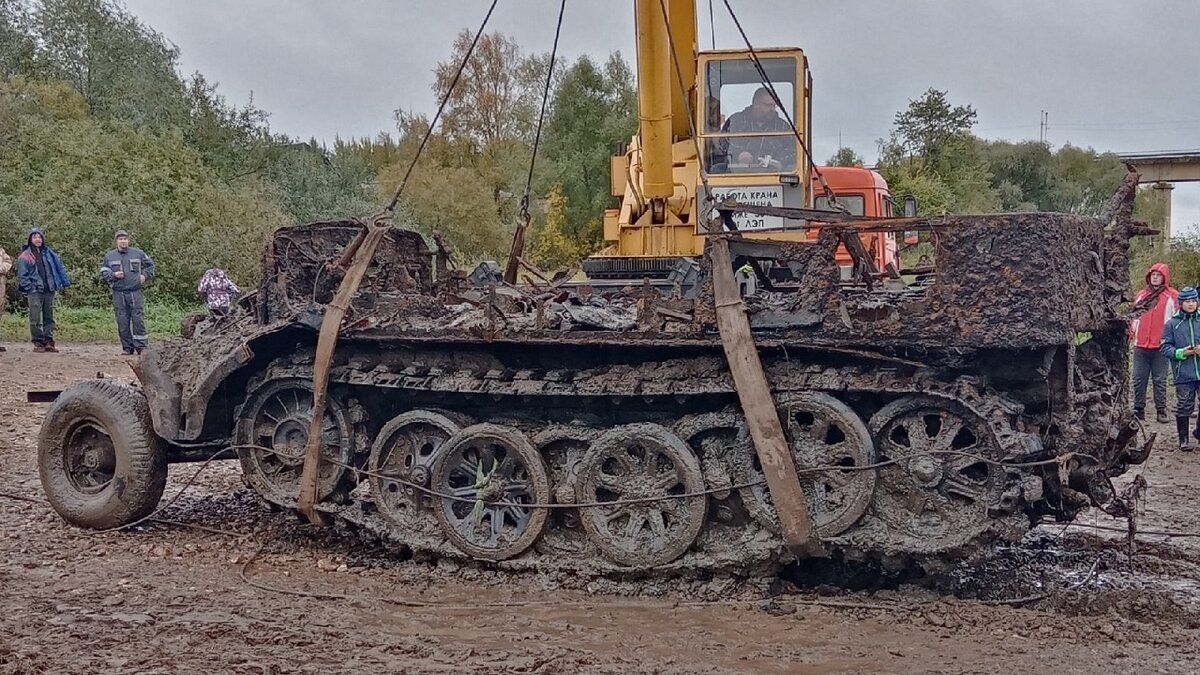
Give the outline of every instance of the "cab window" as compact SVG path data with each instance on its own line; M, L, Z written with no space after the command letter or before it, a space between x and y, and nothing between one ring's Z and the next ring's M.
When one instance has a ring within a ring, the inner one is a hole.
M798 142L786 116L798 123L795 109L797 60L789 57L759 59L778 97L778 103L770 94L752 60L748 59L717 60L708 62L705 75L707 103L705 107L706 170L713 173L771 173L790 172L796 170L798 155Z
M859 194L852 195L837 195L837 199L839 203L846 207L851 215L860 216L865 215L865 199L863 195ZM814 208L818 210L833 210L827 197L823 196L819 196L814 199Z

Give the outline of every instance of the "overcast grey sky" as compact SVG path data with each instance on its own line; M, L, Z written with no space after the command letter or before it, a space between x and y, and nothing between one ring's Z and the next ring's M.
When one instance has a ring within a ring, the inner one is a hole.
M1103 151L1200 150L1200 3L1195 0L907 0L730 0L755 46L799 46L807 52L814 77L814 153L821 162L837 149L839 138L872 162L876 156L875 140L888 134L894 114L930 87L947 90L953 103L974 105L980 117L975 131L984 138L1038 139L1040 110L1049 112L1048 140L1056 146L1069 143ZM450 41L461 28L477 28L490 0L124 0L132 12L181 48L184 72L202 71L233 102L244 103L253 94L255 104L271 113L272 128L289 135L325 139L370 135L393 128L395 108L431 113L437 106L430 88L435 62L448 58ZM634 57L632 0L568 0L560 52L569 59L586 53L600 60L618 49L632 62ZM559 0L501 0L488 28L512 35L529 51L549 51ZM1200 185L1180 184L1174 192L1174 228L1195 231L1200 221ZM714 0L717 48L741 47L721 0ZM711 47L707 0L699 0L701 48Z

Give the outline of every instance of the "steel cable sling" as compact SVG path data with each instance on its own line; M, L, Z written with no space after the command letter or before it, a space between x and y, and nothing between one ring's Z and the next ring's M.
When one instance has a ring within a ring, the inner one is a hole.
M531 220L529 204L532 181L551 87L565 10L566 0L561 0L553 44L547 71L540 111L537 122L526 183L520 204L518 222L503 278L505 282L511 284L515 283L518 266L523 252L525 235Z

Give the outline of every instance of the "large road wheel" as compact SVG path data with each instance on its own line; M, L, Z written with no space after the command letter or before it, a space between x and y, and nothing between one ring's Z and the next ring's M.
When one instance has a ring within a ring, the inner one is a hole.
M491 424L477 424L465 428L450 436L436 453L432 471L433 490L445 495L435 507L435 515L449 540L458 548L474 558L497 561L515 557L531 547L544 530L548 515L548 510L532 505L549 503L552 498L548 472L544 460L523 433L514 428Z
M880 461L894 461L878 471L878 488L874 496L874 511L888 526L891 532L909 537L933 552L947 551L964 546L985 533L994 522L988 508L999 501L1006 487L1005 469L993 463L1004 458L998 440L985 420L958 402L926 396L915 395L896 400L883 407L870 421Z
M429 488L432 478L432 469L442 444L461 429L460 424L446 415L431 410L416 410L403 413L390 420L378 434L372 446L368 461L368 477L376 507L382 515L407 533L435 530L437 526L432 516L431 499L413 485Z
M235 436L238 454L246 480L259 494L272 503L288 506L294 505L300 490L309 432L314 411L314 396L311 381L295 378L265 381L251 391L237 413ZM321 461L319 465L316 499L323 502L342 486L356 449L355 421L349 405L338 396L330 395L326 399L319 450Z
M160 441L153 430L147 402L143 394L131 386L111 380L100 379L81 382L64 391L55 401L44 419L39 436L39 473L43 487L54 510L72 524L90 528L105 529L125 525L149 515L157 506L165 487L167 465Z
M704 476L699 461L685 442L661 425L645 423L612 428L593 442L581 463L576 488L576 504L593 504L579 509L582 523L589 536L604 556L619 564L631 567L648 568L670 563L684 554L698 535L705 521L708 497L696 494L705 490Z
M849 406L827 393L812 392L784 392L776 397L779 416L790 445L793 458L817 534L823 538L835 537L853 526L871 505L877 481L876 472L859 469L875 463L875 450L871 435L861 418ZM740 483L756 483L741 489L742 498L752 516L773 532L780 532L778 514L772 500L758 456L751 445L748 452L738 456L738 478ZM815 467L844 467L846 470L804 471Z

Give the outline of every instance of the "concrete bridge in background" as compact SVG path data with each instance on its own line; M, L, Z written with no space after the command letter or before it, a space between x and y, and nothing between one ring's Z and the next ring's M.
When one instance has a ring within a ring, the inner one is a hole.
M1156 225L1162 230L1164 241L1171 237L1171 192L1174 188L1174 183L1183 182L1200 182L1200 149L1196 150L1127 153L1118 154L1119 158L1135 167L1139 173L1141 184L1151 184L1165 204L1165 223Z

